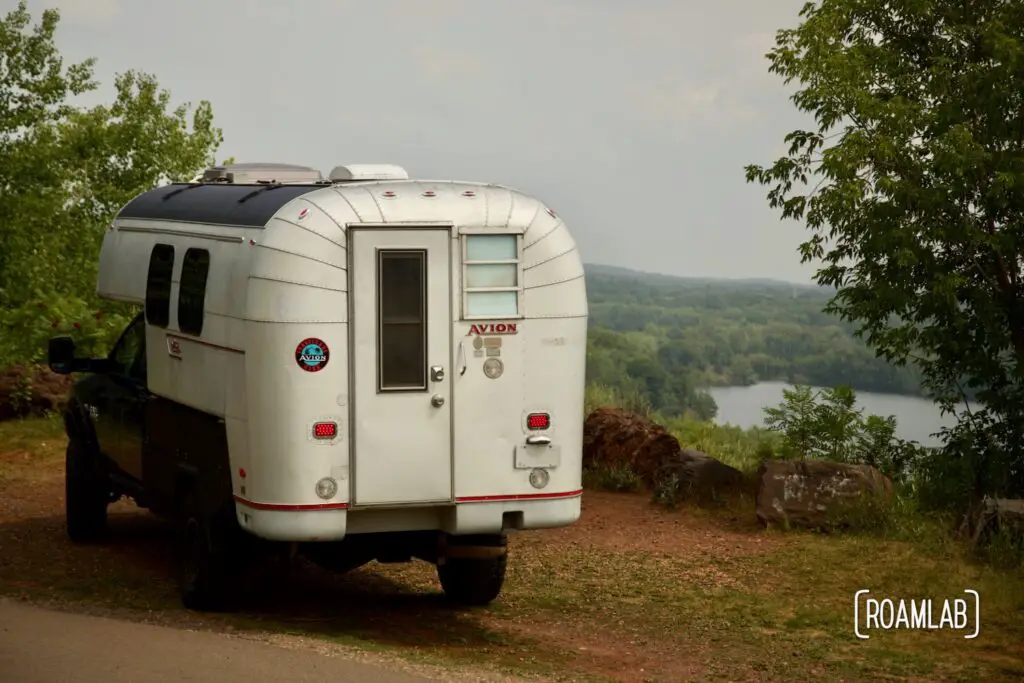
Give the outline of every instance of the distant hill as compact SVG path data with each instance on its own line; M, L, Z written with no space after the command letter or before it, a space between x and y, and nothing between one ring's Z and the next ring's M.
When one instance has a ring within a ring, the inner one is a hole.
M654 286L677 286L687 288L702 286L711 286L725 290L795 290L803 294L808 293L819 294L824 297L830 296L835 290L808 283L794 283L782 280L767 278L710 278L677 276L636 270L618 266L584 263L586 276L626 279Z

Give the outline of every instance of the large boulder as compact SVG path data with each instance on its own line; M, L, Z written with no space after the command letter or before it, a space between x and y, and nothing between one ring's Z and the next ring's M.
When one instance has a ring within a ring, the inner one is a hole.
M0 421L18 417L37 416L53 410L59 410L66 404L74 381L71 376L55 374L47 368L16 365L0 371Z
M672 502L686 500L692 500L698 502L710 502L723 495L727 495L742 490L744 483L744 477L740 471L713 458L702 452L691 449L683 449L662 463L657 475L659 498Z
M867 495L889 499L893 491L892 481L873 467L866 465L855 465L816 460L800 461L769 461L764 462L759 469L756 502L757 518L765 525L777 525L786 527L825 528L832 525L832 516L841 505L860 499Z
M647 487L654 487L661 464L668 462L680 452L679 443L665 428L638 414L614 408L598 408L589 414L584 423L583 462L585 467L627 468L637 475Z

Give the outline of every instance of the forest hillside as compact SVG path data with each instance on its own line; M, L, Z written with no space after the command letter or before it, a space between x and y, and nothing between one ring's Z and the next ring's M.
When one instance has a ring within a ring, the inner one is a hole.
M702 390L710 386L749 385L764 381L783 381L829 387L846 384L856 390L922 396L920 375L913 368L898 368L879 358L854 335L854 327L822 311L833 292L826 288L765 279L723 280L678 277L640 272L612 266L590 264L586 266L590 316L587 381L614 388L622 395L639 396L664 415L689 413L703 420L715 416L714 401Z

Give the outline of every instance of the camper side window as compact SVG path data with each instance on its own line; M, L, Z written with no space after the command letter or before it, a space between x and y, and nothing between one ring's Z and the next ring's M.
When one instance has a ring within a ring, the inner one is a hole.
M178 301L178 326L182 333L199 336L203 329L206 290L210 259L209 253L206 249L189 248L183 258Z
M499 235L466 235L463 239L463 277L464 299L463 303L464 317L473 318L516 317L520 315L519 306L520 285L519 278L520 265L519 252L519 236L503 234Z
M145 311L146 319L149 324L157 327L166 328L169 323L172 271L175 257L174 247L166 244L156 244L152 250L148 270L145 303Z

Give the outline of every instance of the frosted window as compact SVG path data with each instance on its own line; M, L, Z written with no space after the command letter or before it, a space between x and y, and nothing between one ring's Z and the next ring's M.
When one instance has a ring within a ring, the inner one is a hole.
M473 318L494 318L519 316L519 268L519 243L517 235L497 234L465 235L465 261L463 265L464 315Z
M467 281L466 286L470 288L513 287L517 286L517 276L518 266L514 264L490 264L486 265L468 265L466 270L467 274Z
M471 316L488 316L492 317L513 316L518 314L518 291L499 291L497 292L468 292L467 297L467 314Z
M513 235L473 235L467 237L467 261L517 260L517 237Z

